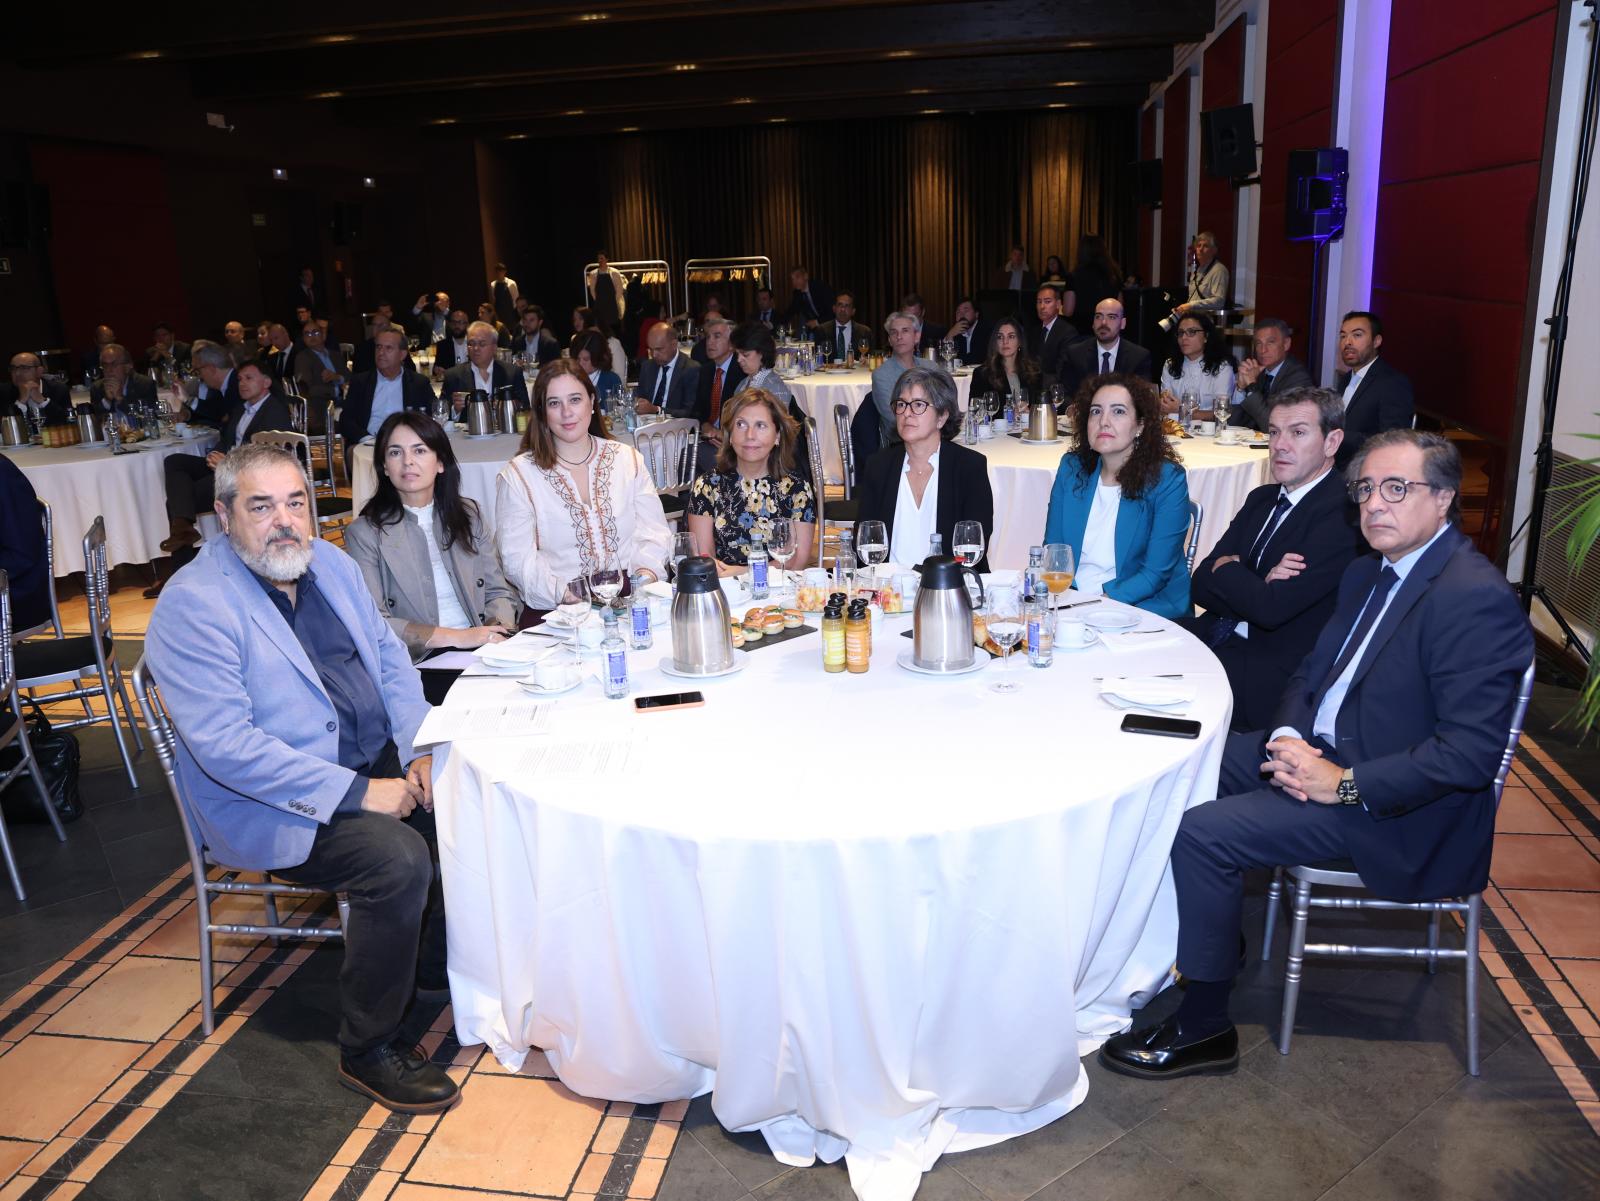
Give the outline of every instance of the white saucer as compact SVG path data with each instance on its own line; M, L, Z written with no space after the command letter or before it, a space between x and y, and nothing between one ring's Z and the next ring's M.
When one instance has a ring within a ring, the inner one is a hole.
M1141 618L1135 614L1120 610L1107 610L1098 613L1085 615L1083 619L1085 624L1093 629L1111 631L1127 629L1139 624Z
M897 666L917 674L946 677L966 675L983 669L988 658L987 652L980 652L975 646L973 663L969 666L958 670L935 670L917 665L914 661L914 650L902 650L896 657Z
M563 694L576 688L583 683L583 674L575 670L572 682L561 688L545 688L533 683L531 675L517 680L520 688L531 695L542 696L554 696Z
M680 671L675 668L671 655L663 657L657 664L663 673L673 677L689 679L710 679L719 678L736 674L744 670L745 664L742 656L736 655L732 666L724 671L709 673L689 673Z
M1098 634L1091 627L1090 632L1091 636L1088 641L1075 646L1063 643L1058 636L1053 645L1056 653L1076 653L1090 649L1100 642Z
M1025 445L1055 445L1061 442L1063 438L1059 437L1045 440L1035 440L1024 437L1018 440Z

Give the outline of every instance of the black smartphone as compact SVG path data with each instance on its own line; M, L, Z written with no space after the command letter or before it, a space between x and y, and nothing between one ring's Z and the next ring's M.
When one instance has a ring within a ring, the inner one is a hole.
M1197 738L1201 730L1201 723L1195 720L1136 713L1126 713L1119 727L1125 732L1191 739Z
M702 693L698 692L678 693L636 697L634 701L635 710L642 713L649 712L659 712L673 709L702 706L704 702Z

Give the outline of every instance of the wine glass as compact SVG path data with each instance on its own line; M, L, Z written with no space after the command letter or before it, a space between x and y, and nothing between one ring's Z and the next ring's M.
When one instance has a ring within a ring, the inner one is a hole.
M1041 574L1049 592L1051 608L1056 607L1058 595L1070 588L1075 574L1075 558L1071 546L1063 543L1049 543L1044 548L1043 568Z
M575 668L581 671L581 643L579 629L591 614L592 600L588 577L580 576L566 582L562 601L557 610L570 621L570 644Z
M857 524L857 550L862 560L873 568L873 579L876 584L878 566L887 560L889 549L889 536L886 524L882 520L870 519Z
M1219 435L1227 426L1231 410L1231 397L1227 392L1217 394L1213 399L1213 411L1216 424L1216 430Z
M964 567L975 567L984 554L985 539L981 523L975 520L963 520L955 523L952 538L952 553Z
M771 522L767 546L769 557L779 565L779 577L773 586L779 589L785 588L787 579L785 567L795 554L797 549L794 538L793 523L787 519L776 519Z
M670 559L674 582L676 582L681 562L684 558L696 556L696 551L693 534L686 530L675 532L673 539L673 546Z
M623 589L625 575L616 559L609 554L602 557L591 571L589 577L590 591L603 607L612 606Z
M991 690L1000 693L1016 692L1020 687L1008 669L1011 650L1023 637L1025 628L1020 612L1020 599L1017 589L991 587L988 592L988 609L986 619L988 634L1002 650L1002 667L999 678L990 685Z

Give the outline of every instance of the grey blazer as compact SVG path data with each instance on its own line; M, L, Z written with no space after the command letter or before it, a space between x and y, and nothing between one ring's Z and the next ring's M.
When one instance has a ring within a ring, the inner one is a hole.
M439 607L425 539L415 520L408 515L381 528L362 516L345 529L345 551L355 560L382 616L411 653L414 662L426 653L425 643L439 624ZM502 624L516 628L521 606L517 594L504 577L490 536L482 532L480 522L474 521L478 549L470 552L458 541L443 552L464 608L477 624ZM444 539L442 522L435 516L435 537L442 546Z

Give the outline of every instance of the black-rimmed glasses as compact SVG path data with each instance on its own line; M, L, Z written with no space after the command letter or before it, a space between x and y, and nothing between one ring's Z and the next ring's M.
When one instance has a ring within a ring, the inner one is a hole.
M1375 490L1387 503L1398 504L1405 500L1411 487L1435 488L1432 484L1422 481L1412 481L1390 476L1375 485L1367 480L1360 480L1350 485L1347 491L1350 498L1358 507L1366 504Z
M931 402L925 399L918 399L914 400L896 400L892 402L891 409L897 415L908 411L914 414L919 415L926 412L930 406Z

